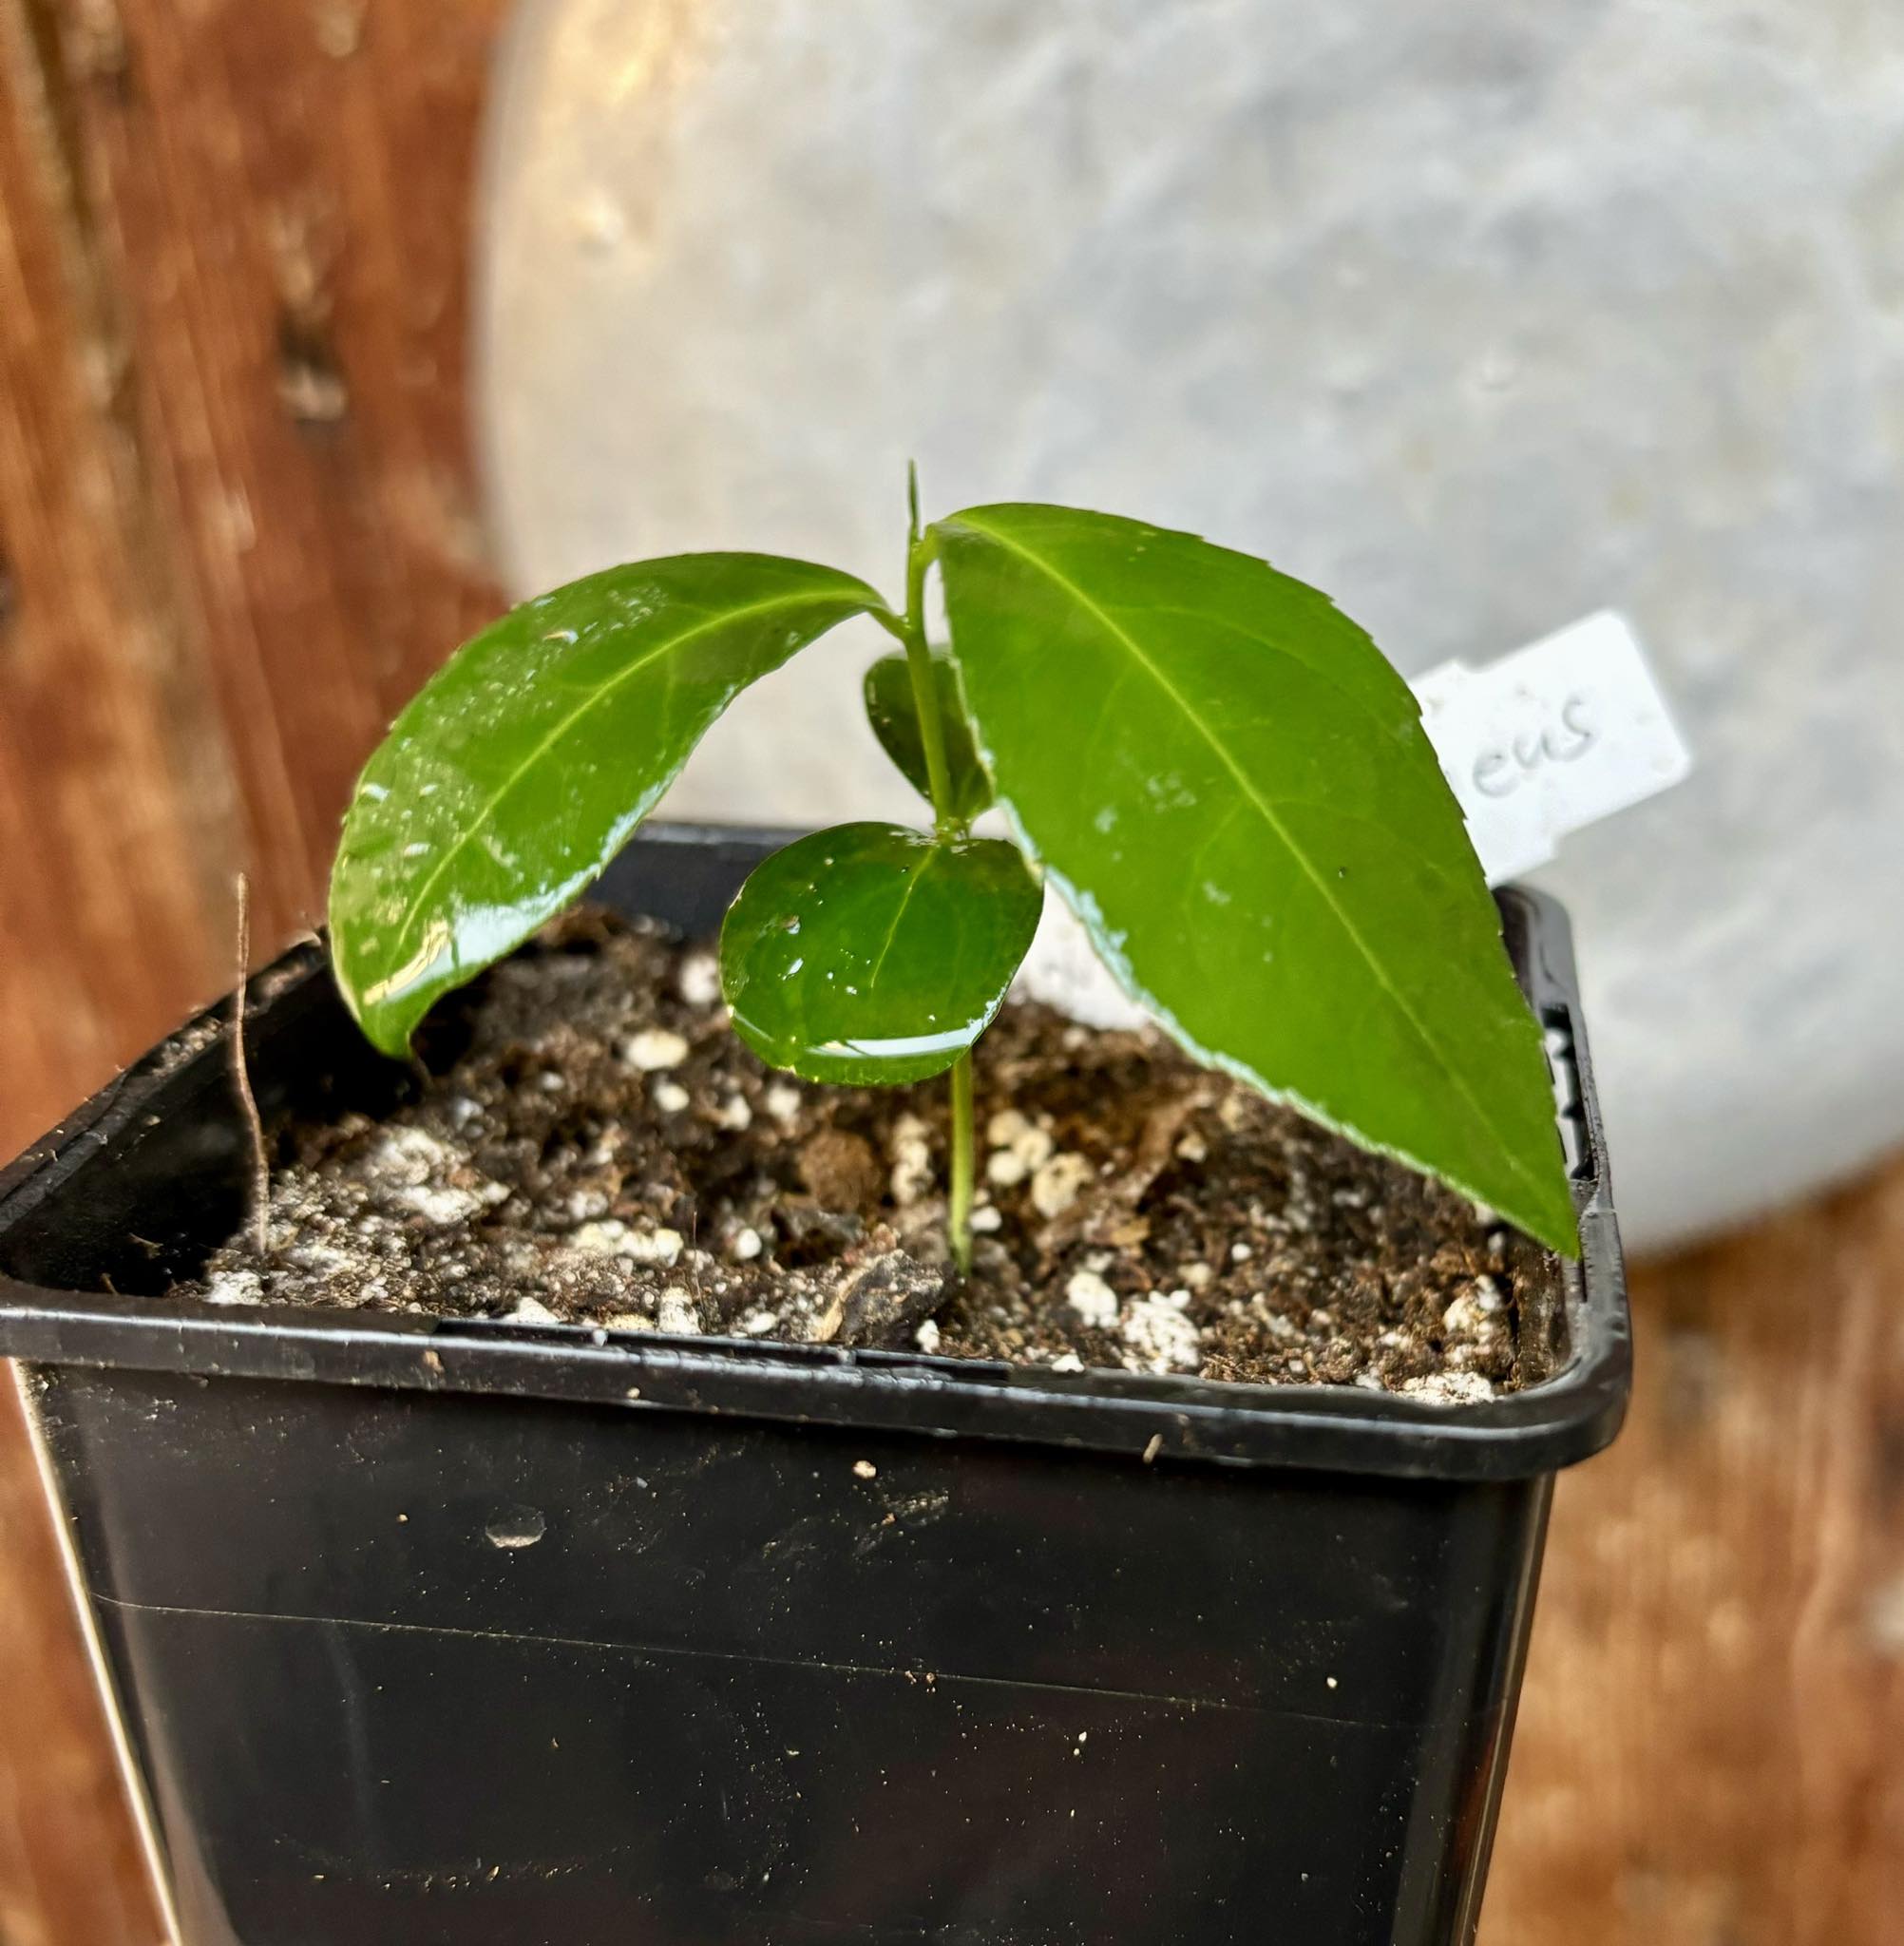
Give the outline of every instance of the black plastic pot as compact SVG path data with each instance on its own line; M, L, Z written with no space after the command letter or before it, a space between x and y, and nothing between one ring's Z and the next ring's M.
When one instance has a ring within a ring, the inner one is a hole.
M1628 1389L1628 1311L1563 917L1550 902L1510 889L1501 899L1514 962L1551 1036L1586 1246L1551 1325L1563 1341L1560 1376L1498 1402L1455 1411L1368 1391L1015 1370L907 1355L593 1334L584 1329L181 1305L162 1293L240 1221L245 1159L223 1022L209 1015L172 1038L0 1177L0 1350L15 1355L156 1855L188 1946L549 1941L561 1946L761 1946L761 1942L1436 1946L1471 1938L1499 1797L1553 1474L1611 1439ZM256 982L249 1038L265 1115L374 1101L398 1074L361 1046L311 947ZM708 930L768 835L663 830L638 843L603 883L610 899Z

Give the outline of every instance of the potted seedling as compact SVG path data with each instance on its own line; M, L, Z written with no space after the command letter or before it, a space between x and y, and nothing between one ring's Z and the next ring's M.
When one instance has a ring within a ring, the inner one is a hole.
M982 506L922 527L914 494L901 604L842 571L765 555L694 554L616 567L524 604L463 648L399 717L349 808L333 883L329 955L307 945L160 1049L0 1179L0 1347L18 1356L163 1878L190 1939L1133 1942L1288 1938L1428 1946L1473 1936L1554 1472L1612 1437L1627 1390L1626 1308L1562 918L1529 893L1489 894L1408 689L1361 631L1312 588L1195 537L1055 506ZM734 696L855 616L894 639L865 680L871 727L930 807L919 829L864 821L808 835L638 830ZM1096 1031L1009 996L1051 890L1154 1027Z

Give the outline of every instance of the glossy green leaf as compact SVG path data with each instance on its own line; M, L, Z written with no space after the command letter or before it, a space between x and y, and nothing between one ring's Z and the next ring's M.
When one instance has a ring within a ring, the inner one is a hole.
M1362 633L1318 592L1245 555L1126 520L1044 506L975 507L935 526L961 684L998 797L1130 993L1154 1009L1190 1050L1373 1148L1437 1173L1564 1252L1578 1245L1540 1033L1511 975L1495 910L1409 689Z
M996 1014L1038 925L1042 894L1017 847L1000 840L940 841L898 826L870 822L847 825L801 839L764 861L749 878L726 917L720 943L721 981L736 1032L765 1061L817 1081L853 1085L909 1083L944 1071L973 1044Z
M864 686L866 713L879 741L900 770L929 803L932 795L923 741L908 659L903 652L883 657L867 669ZM945 740L953 815L969 823L991 804L991 786L978 755L959 691L956 668L942 652L933 652L931 663Z
M613 856L672 782L698 740L736 694L843 619L885 605L870 586L832 569L769 556L704 553L633 563L600 572L524 604L466 644L407 707L365 770L346 817L331 887L332 953L340 988L370 1040L389 1053L402 1053L416 1023L438 997L509 951L570 901Z

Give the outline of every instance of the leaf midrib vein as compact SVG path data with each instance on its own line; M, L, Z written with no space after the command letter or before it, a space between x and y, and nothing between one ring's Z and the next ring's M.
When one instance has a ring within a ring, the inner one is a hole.
M936 844L923 852L917 864L908 868L907 879L867 978L868 988L876 988L885 962L914 894L938 855L941 848Z

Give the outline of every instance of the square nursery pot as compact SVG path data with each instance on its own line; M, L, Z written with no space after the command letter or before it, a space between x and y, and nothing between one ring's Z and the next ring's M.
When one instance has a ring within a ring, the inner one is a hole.
M1005 1368L926 1357L393 1315L220 1307L163 1296L242 1220L247 1159L224 1018L208 1014L168 1040L0 1177L0 1351L14 1356L154 1860L187 1946L567 1945L1209 1946L1440 1946L1472 1938L1499 1799L1553 1477L1612 1438L1628 1394L1628 1314L1563 914L1536 895L1500 895L1511 954L1547 1032L1585 1242L1582 1261L1521 1328L1551 1336L1555 1376L1494 1402L1454 1409L1363 1390ZM254 982L248 1038L265 1116L376 1105L405 1074L364 1047L308 944ZM705 934L774 834L674 830L640 839L602 881L608 901Z

